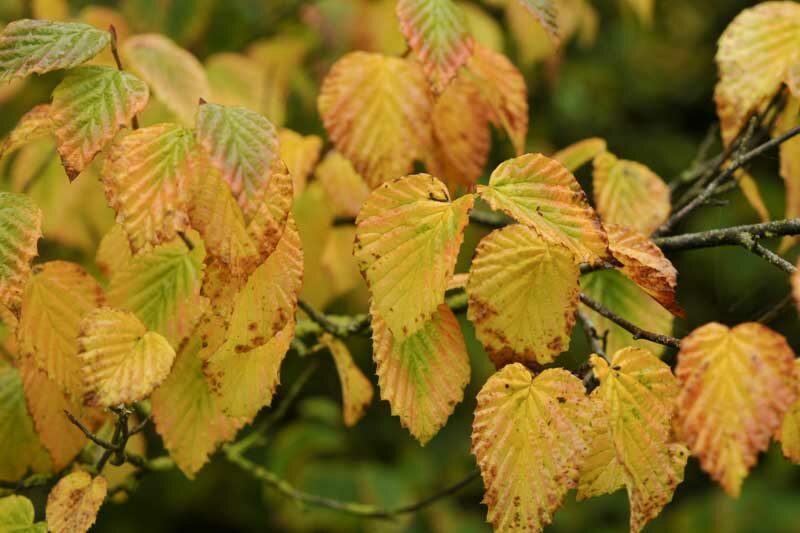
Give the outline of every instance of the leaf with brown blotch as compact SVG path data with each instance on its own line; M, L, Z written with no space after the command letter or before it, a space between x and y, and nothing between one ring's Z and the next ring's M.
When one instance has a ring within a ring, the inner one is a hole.
M292 130L282 127L278 133L280 145L280 155L293 179L294 194L299 195L305 188L308 178L319 159L323 143L321 138L316 135L302 135Z
M477 88L491 111L490 118L494 125L505 129L518 156L525 152L525 140L527 135L529 116L527 92L524 78L520 72L507 57L476 42L473 54L467 64L467 68Z
M709 323L695 330L682 340L676 371L681 387L676 424L676 433L700 460L701 467L733 497L738 497L742 483L750 468L755 465L759 453L767 449L770 440L799 394L794 381L795 355L783 336L760 324L751 322L738 325L732 329L718 323Z
M77 470L60 479L50 492L47 499L46 510L46 519L49 531L56 533L84 533L93 525L107 494L107 484L105 478L99 475L93 478L88 472Z
M381 398L389 402L392 412L423 446L438 433L463 397L463 392L470 379L470 362L465 343L458 321L447 304L441 304L431 318L416 332L404 340L397 340L379 314L372 310L373 358L376 364Z
M135 115L143 110L149 100L149 91L146 84L131 74L111 67L99 66L84 66L70 71L52 93L51 116L57 142L58 151L68 177L73 180L86 169L97 154L108 145L121 128L128 126Z
M348 347L340 340L325 332L319 339L320 343L327 347L333 358L338 373L342 391L343 417L346 426L352 427L363 417L367 408L372 401L374 392L372 384L355 363Z
M354 169L351 162L336 150L331 150L316 167L315 175L330 199L334 204L340 216L355 218L360 210L363 203L370 194L370 190L364 180Z
M335 63L324 79L318 100L318 109L329 136L338 150L352 162L356 170L372 188L410 172L414 161L421 158L431 143L430 117L433 101L422 68L416 63L405 59L364 52L351 52Z
M442 93L471 55L474 41L467 28L465 15L453 0L398 0L396 10L401 29L409 46L419 59L435 93Z
M27 195L0 191L0 306L5 307L14 314L18 315L25 287L31 274L31 260L38 255L38 241L42 235L42 211Z
M248 223L247 232L256 243L263 259L267 258L275 249L281 239L292 209L292 203L294 198L293 189L293 180L284 163L280 162L276 166L262 193L260 200L251 211L245 211L245 219Z
M678 317L685 318L685 313L676 300L677 272L671 263L662 252L649 238L638 232L625 227L612 224L605 224L609 239L609 248L616 259L622 264L621 271L664 307Z
M631 347L616 352L610 363L595 354L590 357L594 372L600 383L596 395L604 412L596 421L605 422L614 453L611 469L612 476L619 474L618 466L622 469L622 479L627 489L630 502L630 531L637 533L671 501L675 488L683 479L683 473L689 453L686 447L674 441L671 425L676 406L675 400L679 392L677 382L668 366L647 350ZM611 483L601 488L616 490L615 484L617 480L612 478ZM602 445L598 451L604 456L609 455ZM595 449L588 456L591 463ZM587 474L585 467L582 476Z
M14 127L3 140L0 144L0 159L16 150L29 142L39 138L53 133L53 127L50 115L50 104L41 104L34 107L23 115Z
M667 220L671 211L670 190L661 178L644 165L633 161L621 160L608 152L594 158L593 184L595 205L604 223L612 223L628 227L648 236Z
M608 249L608 238L598 215L590 205L586 196L574 176L557 161L540 154L527 154L504 162L492 172L488 186L478 186L478 193L494 210L501 210L521 223L534 228L549 240L562 243L574 253L578 261L593 263L612 257Z
M607 144L604 139L595 137L583 140L566 147L552 155L552 158L560 162L569 171L574 173L576 170L605 152L607 148Z
M542 236L535 230L523 225L511 225L494 231L479 243L471 266L466 290L469 300L468 317L475 326L477 336L497 367L512 362L521 362L527 364L546 364L568 349L578 303L580 271L573 254L566 246Z
M563 369L546 369L535 377L522 364L515 363L506 366L489 378L479 393L472 430L472 453L476 458L486 489L483 501L488 507L488 520L497 532L518 530L540 532L552 519L552 515L561 504L566 493L577 485L580 464L588 451L592 409L581 380Z
M148 244L155 245L175 238L178 232L185 230L188 224L187 207L191 180L198 170L196 143L193 132L174 124L161 124L137 130L113 144L110 149L101 173L109 204L118 212L118 220L128 235L133 251L137 252Z
M356 237L354 255L373 296L373 308L381 316L396 339L405 339L423 326L443 301L447 284L453 272L474 197L468 194L451 203L446 186L435 177L425 174L415 174L386 183L374 191L363 205L356 222Z
M784 417L781 425L775 435L775 439L780 442L783 454L789 460L796 464L800 464L800 400L796 400ZM795 359L794 384L800 398L800 359Z
M61 389L76 399L81 397L84 389L81 378L77 339L80 322L85 315L103 303L104 295L101 286L79 265L62 261L54 261L37 265L26 287L22 304L22 311L17 334L20 353L24 355L32 355L38 366L47 372L48 376L56 382Z
M78 341L79 351L78 355L85 387L84 401L88 405L97 405L108 407L120 404L131 404L148 396L168 375L175 357L175 352L164 337L148 330L133 313L105 307L91 311L82 319Z

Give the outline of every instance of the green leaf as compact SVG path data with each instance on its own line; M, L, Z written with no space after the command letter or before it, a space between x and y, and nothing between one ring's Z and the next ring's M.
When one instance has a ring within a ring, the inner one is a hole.
M0 499L0 530L4 533L47 533L47 524L43 522L34 523L35 515L33 505L29 499L25 497L17 495L11 495Z
M80 65L96 55L110 43L110 34L81 23L69 23L25 19L10 23L0 35L0 83L27 76L33 73L41 74L55 70L71 68Z
M23 290L31 272L30 262L37 254L37 244L41 234L42 212L27 195L12 193L0 192L0 304L14 311L18 311L21 302Z

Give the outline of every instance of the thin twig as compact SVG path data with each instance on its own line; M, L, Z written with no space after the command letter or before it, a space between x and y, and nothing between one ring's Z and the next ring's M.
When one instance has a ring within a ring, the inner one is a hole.
M116 447L112 444L96 436L75 417L65 409L64 413L70 421L73 424L90 440L105 450L109 450L116 451Z
M122 71L124 70L118 49L118 41L117 32L115 27L112 23L109 27L109 32L111 35L111 50L118 70ZM131 124L133 130L139 129L138 117L134 114L132 118Z
M764 324L768 324L775 320L783 311L790 307L794 300L793 295L789 293L777 303L771 306L760 314L754 321Z
M675 251L731 245L741 245L741 234L747 234L756 239L790 235L800 235L800 218L796 218L749 225L744 225L667 237L661 237L654 239L654 243L664 251Z
M624 329L633 334L634 339L642 339L666 346L680 348L680 340L674 337L669 336L656 333L645 330L628 321L585 294L581 292L580 297L581 302L601 315L617 324Z

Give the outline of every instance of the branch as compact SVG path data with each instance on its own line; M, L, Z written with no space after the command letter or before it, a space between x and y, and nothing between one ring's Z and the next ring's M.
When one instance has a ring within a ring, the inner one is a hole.
M664 251L678 251L729 245L741 245L742 234L748 235L756 239L790 235L800 235L800 218L795 218L749 225L744 225L667 237L654 238L653 242Z
M644 339L662 345L676 348L680 348L680 340L673 337L652 332L643 329L616 314L612 311L585 294L581 292L580 297L581 302L601 315L617 324L629 332L633 334L634 339Z

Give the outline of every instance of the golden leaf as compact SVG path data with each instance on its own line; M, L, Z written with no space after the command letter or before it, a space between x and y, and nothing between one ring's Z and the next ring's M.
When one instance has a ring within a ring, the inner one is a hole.
M23 194L0 192L0 262L0 306L4 306L16 314L19 310L25 286L31 274L30 262L38 254L37 243L41 236L42 212L29 197Z
M49 531L56 533L84 533L93 525L107 493L107 484L105 478L98 476L93 478L90 474L84 471L75 471L60 479L50 492L47 499L46 512L46 519Z
M364 180L355 170L349 160L335 150L331 150L323 159L315 169L315 175L330 199L335 204L338 214L345 217L356 217L362 205L371 192Z
M5 137L0 145L0 159L16 150L29 142L39 138L53 133L53 128L52 121L50 117L50 104L41 104L34 107L23 115L17 123L12 131Z
M338 373L342 391L343 415L345 425L350 427L356 424L363 416L373 397L373 389L372 384L355 363L349 350L344 342L326 333L319 338L319 342L328 348L333 358Z
M307 180L319 158L322 147L322 139L315 135L304 136L290 129L282 128L278 134L280 146L280 155L293 179L294 194L299 195L305 188Z
M555 153L552 158L558 161L568 170L573 173L585 164L593 160L598 156L606 152L607 144L605 140L597 137L586 139L575 143Z
M786 414L780 427L776 433L775 438L780 442L784 456L796 464L800 464L800 401L795 401ZM794 380L795 388L800 395L800 359L795 359L795 363Z

